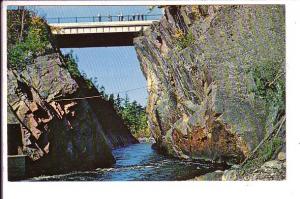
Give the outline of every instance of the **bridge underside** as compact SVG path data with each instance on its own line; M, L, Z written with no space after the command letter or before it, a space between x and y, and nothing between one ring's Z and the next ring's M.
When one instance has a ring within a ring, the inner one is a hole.
M138 32L121 32L119 33L107 33L101 34L97 33L77 34L59 34L55 35L57 47L62 48L74 48L95 47L101 47L122 46L133 46L133 38L138 36Z

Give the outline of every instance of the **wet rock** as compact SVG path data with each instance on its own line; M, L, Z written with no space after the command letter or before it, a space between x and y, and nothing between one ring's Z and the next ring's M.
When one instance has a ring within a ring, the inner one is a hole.
M149 143L154 144L155 142L154 138L150 138L143 137L139 138L138 139L139 143Z
M147 143L147 138L143 138L145 137L141 138L138 138L138 141L141 143Z
M223 172L224 171L217 170L217 171L205 174L206 175L199 176L193 179L193 180L200 181L220 181L222 180Z

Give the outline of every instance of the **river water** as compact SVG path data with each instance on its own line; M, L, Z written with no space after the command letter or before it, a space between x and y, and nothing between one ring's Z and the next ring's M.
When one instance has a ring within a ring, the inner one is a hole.
M219 165L215 165L205 162L197 162L185 161L168 158L155 152L151 147L151 144L136 144L113 150L113 154L116 160L115 165L111 168L101 168L89 171L78 171L65 174L46 176L40 176L25 180L28 181L163 181L186 180L191 179L197 176L219 169L223 169L223 166Z

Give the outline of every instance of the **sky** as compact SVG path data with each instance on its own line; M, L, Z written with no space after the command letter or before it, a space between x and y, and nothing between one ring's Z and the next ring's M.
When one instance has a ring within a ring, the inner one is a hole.
M63 53L71 52L71 49L78 59L79 70L85 72L89 78L97 78L99 86L105 86L106 94L114 93L116 96L118 92L121 97L125 97L126 93L128 94L130 101L135 100L141 104L146 106L147 97L146 80L141 71L134 47L102 47L100 48L73 48L61 49ZM96 16L99 14L103 16L108 15L118 15L121 13L124 15L139 13L140 14L161 14L161 10L157 8L151 11L150 11L148 6L35 6L30 8L35 10L39 15L47 18L68 17L85 17Z

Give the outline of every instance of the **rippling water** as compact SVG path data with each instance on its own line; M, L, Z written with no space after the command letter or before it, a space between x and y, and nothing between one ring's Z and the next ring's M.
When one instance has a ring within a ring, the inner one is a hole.
M89 171L78 171L65 174L48 176L41 176L32 178L27 180L32 181L135 181L161 181L165 180L169 181L174 180L186 180L206 173L218 169L222 169L222 166L218 166L203 162L197 162L185 161L167 158L157 153L152 149L150 144L136 144L113 150L113 153L117 163L111 168L107 168L103 169L101 168Z

